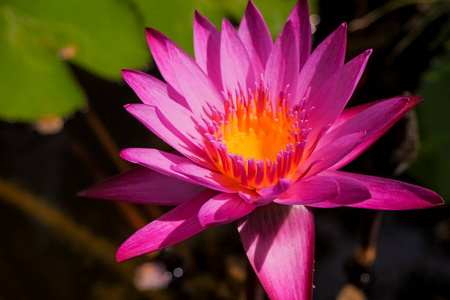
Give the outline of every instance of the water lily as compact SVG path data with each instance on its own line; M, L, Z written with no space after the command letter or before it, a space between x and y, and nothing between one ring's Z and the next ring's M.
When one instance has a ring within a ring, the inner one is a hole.
M166 83L139 71L123 70L123 77L144 103L126 105L126 110L177 151L173 154L153 149L131 148L120 152L124 159L142 166L98 184L82 192L85 196L123 200L136 203L177 206L169 212L138 231L122 244L117 253L118 261L167 247L193 236L208 227L236 221L245 251L252 266L271 299L311 299L313 283L314 220L310 207L327 208L341 206L393 210L427 208L444 203L439 195L424 188L393 180L339 171L367 148L393 125L402 115L421 101L420 97L399 97L355 107L344 109L360 78L372 50L366 51L344 64L346 44L346 24L342 24L311 53L311 31L307 1L300 0L294 8L277 39L274 43L262 16L251 0L237 31L227 20L223 20L221 32L209 21L196 11L194 22L195 61L167 37L154 29L147 29L147 39L155 61Z

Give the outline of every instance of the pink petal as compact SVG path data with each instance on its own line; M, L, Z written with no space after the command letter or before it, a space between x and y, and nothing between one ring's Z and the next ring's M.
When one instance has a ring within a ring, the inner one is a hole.
M134 91L143 103L150 105L156 105L161 98L165 100L169 99L167 88L167 84L157 79L152 76L142 72L133 70L122 70L122 75L124 79L127 83Z
M142 72L133 70L122 70L122 75L125 80L134 91L143 103L158 106L163 103L169 101L174 101L185 109L189 109L186 99L179 94L169 85L157 79L152 76Z
M306 179L298 181L292 185L290 189L283 194L277 199L273 201L280 204L289 205L302 204L311 202L322 201L330 199L335 197L339 195L339 182L332 178L317 176L313 176Z
M107 179L93 185L81 191L78 195L84 197L124 201L140 204L165 205L178 205L203 191L203 187L196 185L167 176L161 174L143 167L136 167L131 170Z
M305 206L287 206L275 204L271 204L266 206L258 207L254 212L238 221L239 231L244 248L251 264L270 299L277 300L291 299L312 300L314 251L314 222L312 213Z
M343 66L345 57L346 43L346 33L347 27L345 23L340 26L323 41L316 48L304 65L299 75L296 94L297 96L297 101L301 100L310 88L312 94L314 94L328 78Z
M121 151L120 155L124 159L130 162L138 164L168 176L185 181L196 184L195 180L193 180L181 173L174 171L172 167L184 162L191 162L187 158L165 152L159 150L146 148L129 148Z
M371 194L365 185L359 181L334 174L325 175L327 172L323 172L318 175L304 180L314 179L320 182L313 182L313 190L309 191L312 188L306 184L287 194L282 195L283 199L278 199L273 202L287 205L298 204L315 207L328 208L340 206L345 206L359 202L370 198ZM303 187L306 191L300 191ZM301 195L296 194L297 190ZM328 181L330 185L326 185ZM320 186L322 186L322 190L320 190Z
M192 119L192 114L185 110L179 110L180 106L173 106L174 101L170 101L165 105L161 106L166 114L170 117L170 120L156 107L143 104L132 104L125 106L128 112L136 118L160 138L170 145L179 152L198 163L207 167L214 167L207 159L203 147L202 138L194 127L194 122ZM197 144L194 143L196 140Z
M285 91L287 86L290 85L289 90L295 91L296 87L295 85L297 80L299 67L298 52L298 41L295 36L296 32L291 21L288 21L278 37L268 59L267 66L264 78L270 85L272 102L276 104L280 96L281 92Z
M389 129L409 110L421 102L422 100L421 98L414 96L409 96L408 98L409 100L398 113L394 116L387 122L383 124L382 122L374 124L378 127L376 132L375 132L362 143L335 165L331 168L336 169L336 170L343 167L357 157L369 147L385 133ZM379 106L383 103L392 101L396 101L400 98L393 98L393 99L372 103L368 105L361 105L357 107L345 110L338 119L337 122L339 124L353 120L352 123L355 124L354 119L357 114L363 114L362 110L363 111L372 111L371 107L375 106ZM391 106L393 104L383 104L387 106ZM385 113L390 115L392 114L387 112ZM333 126L332 128L329 130L333 130Z
M176 75L177 70L173 66L167 47L167 43L173 43L170 39L163 34L156 30L151 28L146 28L146 35L149 46L156 64L159 70L167 83L174 87L176 91L180 92L180 89Z
M309 17L309 10L307 0L299 0L287 20L292 22L296 31L298 35L299 45L299 53L300 61L299 66L301 70L305 63L308 59L311 52L311 35L312 31Z
M182 94L185 98L194 115L199 116L207 115L209 111L207 104L208 103L214 107L219 111L223 111L223 95L219 93L219 92L209 78L201 69L194 60L173 42L168 42L167 47L172 63L173 68L176 70L176 77Z
M252 1L249 1L242 20L240 24L238 34L244 45L248 53L256 74L264 74L264 72L268 58L272 48L273 44L272 38L269 30L261 14Z
M338 162L349 153L358 145L360 144L364 137L365 133L363 132L359 132L357 133L353 133L339 138L317 150L314 151L300 166L293 177L295 182L298 178L309 177L329 168Z
M209 20L196 11L194 21L194 49L196 62L203 71L209 76L216 87L219 91L223 91L220 66L220 32Z
M369 199L351 204L345 204L339 201L332 203L325 203L325 206L322 206L320 202L308 205L318 207L346 206L371 209L388 210L422 209L444 204L443 200L439 195L432 191L424 188L395 180L358 174L339 171L327 171L322 174L355 180L362 184L367 188L371 195Z
M183 203L161 217L145 226L135 233L122 244L118 250L116 257L117 261L122 261L140 255L167 247L182 241L204 230L204 227L200 225L197 215L200 208L209 198L213 197L215 192L208 190L195 197Z
M365 138L369 138L376 133L387 124L391 122L400 112L405 106L409 102L408 98L403 97L401 98L394 98L386 101L380 102L370 107L356 115L338 127L331 130L320 140L319 145L323 144L324 145L342 136L356 132L365 131L366 133Z
M221 59L220 58L221 65L223 85L226 93L234 95L235 92L247 92L247 89L255 87L255 73L248 53L232 25L225 18L222 24L221 47L220 53Z
M320 87L316 93L312 95L307 102L307 111L313 106L315 107L310 114L308 124L312 129L309 135L312 143L315 137L320 133L325 126L333 123L342 111L350 98L362 74L370 54L372 50L368 50L363 53L344 65L341 69L336 72Z
M229 177L217 172L202 167L193 163L186 161L187 162L180 163L172 167L173 170L190 178L194 182L198 184L221 192L230 193L237 192L244 189L234 180Z
M198 216L201 225L205 227L207 226L224 224L232 222L245 216L252 212L256 207L255 205L252 205L240 198L238 194L232 194L222 193L211 198L203 205L199 211Z
M279 179L279 180L276 185L259 189L257 192L263 198L260 198L252 202L256 205L265 205L271 202L290 188L291 184L291 180L289 179Z
M170 124L174 125L180 133L190 138L195 138L198 140L202 140L203 138L195 128L197 126L198 122L191 111L169 98L166 84L155 78L142 72L130 70L122 70L123 77L132 88L141 100L147 105L156 106L161 113L168 119ZM137 106L131 110L139 112L140 109L145 110L146 108L142 105L135 105ZM143 119L147 119L144 114Z

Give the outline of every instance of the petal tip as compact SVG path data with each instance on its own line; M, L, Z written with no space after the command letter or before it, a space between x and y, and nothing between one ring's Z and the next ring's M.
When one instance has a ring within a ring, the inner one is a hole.
M121 158L122 158L130 162L134 163L138 163L138 161L133 153L134 152L134 148L128 148L121 150L119 154Z
M128 255L127 254L127 250L126 252L123 248L123 243L119 248L116 253L116 262L121 262L126 260L130 258L132 257Z

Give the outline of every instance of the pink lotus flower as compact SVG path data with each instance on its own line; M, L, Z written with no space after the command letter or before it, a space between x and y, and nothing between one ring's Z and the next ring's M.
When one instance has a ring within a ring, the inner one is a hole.
M372 50L366 51L344 64L346 41L346 24L342 24L311 53L311 33L307 0L299 0L274 44L260 11L250 1L237 32L227 20L223 21L222 32L196 11L194 23L195 61L159 31L147 29L147 39L155 61L167 84L139 71L123 70L123 77L145 104L128 104L125 109L178 152L173 154L153 149L125 149L120 153L124 159L142 166L85 190L81 195L156 205L176 205L174 209L138 231L122 244L117 253L118 261L167 247L193 236L208 227L236 221L247 256L262 284L271 299L312 299L314 231L313 215L308 207L327 208L341 206L393 210L428 208L443 203L442 197L429 190L394 180L344 172L338 170L358 156L394 124L403 114L422 101L417 97L399 97L351 108L344 109L360 78Z

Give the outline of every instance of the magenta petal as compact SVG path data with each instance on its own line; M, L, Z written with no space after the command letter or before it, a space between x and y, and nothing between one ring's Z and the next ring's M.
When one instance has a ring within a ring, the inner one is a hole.
M280 204L289 205L294 205L327 200L335 197L339 195L339 182L331 178L324 177L318 176L313 176L303 180L297 181L289 190L273 201Z
M255 75L252 63L245 47L236 32L233 26L225 18L222 24L222 28L220 58L224 91L230 94L234 95L235 92L247 92L248 88L253 88L255 85Z
M211 79L219 91L223 91L220 66L220 32L209 20L196 11L194 19L194 49L196 61L200 67Z
M278 183L276 185L259 189L257 192L263 198L260 198L253 202L254 204L259 205L265 205L271 202L290 188L291 186L292 181L289 179L279 179Z
M274 204L270 204L266 206L258 207L254 212L238 221L240 236L249 260L270 299L277 300L291 299L312 300L314 252L314 224L313 215L305 206L289 206Z
M346 206L371 209L388 210L422 209L444 204L443 200L439 195L432 191L418 186L390 179L338 171L325 171L323 174L355 180L364 185L372 196L368 199L351 204L346 204ZM321 207L319 203L310 205L312 206ZM337 204L337 200L335 206L342 206L342 204ZM331 205L323 206L324 207L332 207Z
M190 162L190 160L184 157L164 152L159 150L146 148L129 148L121 151L120 155L124 159L130 162L139 164L146 167L163 174L169 176L185 181L192 183L196 183L196 182L183 174L180 173L173 170L172 167L184 162Z
M298 35L299 45L299 57L300 61L299 66L301 70L305 63L308 59L311 52L311 28L309 12L308 4L307 0L299 0L287 20L292 22L296 31Z
M142 72L133 70L122 70L123 77L128 84L144 104L159 106L168 101L175 101L183 109L189 109L188 105L185 98L179 94L170 86L162 81L157 79L152 76Z
M198 116L206 116L209 111L207 103L214 107L219 111L223 111L223 96L216 88L210 79L201 69L193 59L173 42L169 42L167 45L168 52L169 52L173 67L176 71L176 77L181 91L193 113Z
M169 98L167 94L167 89L163 83L156 79L146 74L135 71L123 71L124 78L146 105L156 106L159 110L179 132L189 136L191 138L195 138L199 140L203 139L195 127L197 126L198 122L191 111ZM135 107L130 110L139 114L139 110L146 110L145 106L141 104L130 104ZM144 116L140 116L140 119L148 119ZM165 87L166 94L164 91Z
M177 70L173 67L169 53L168 54L167 44L172 42L168 37L156 30L151 28L146 28L146 34L147 40L154 59L159 70L167 83L174 87L180 93L180 89L176 75Z
M153 105L157 106L161 100L159 99L164 99L164 101L170 101L167 88L167 84L157 79L152 76L142 72L133 70L122 70L122 75L127 84L131 87L142 102L149 105Z
M336 169L341 168L357 157L377 140L390 128L408 111L415 106L419 104L422 100L421 98L414 96L408 96L409 100L400 111L395 110L397 115L391 116L392 112L386 112L390 118L386 123L379 122L375 123L376 129L366 140L359 145L334 166L331 168ZM357 114L366 114L371 111L373 106L378 106L382 103L382 107L386 107L395 106L396 104L390 101L397 101L402 98L394 98L392 99L376 102L369 105L362 105L352 108L344 110L343 114L339 117L335 123L340 124L346 123L355 124L354 121L358 119ZM334 131L333 126L329 131Z
M296 87L295 84L297 80L299 67L298 50L298 41L295 37L296 32L295 31L292 22L288 21L278 37L273 48L268 60L264 78L268 83L270 81L272 101L275 105L280 97L281 92L286 91L286 87L290 84L289 91L295 91Z
M208 190L195 197L183 203L161 217L145 226L135 233L122 244L118 250L116 257L117 261L121 261L143 254L161 249L172 245L182 241L204 230L204 227L200 225L197 215L200 208L205 202L214 195L214 191Z
M178 205L203 191L206 188L196 185L167 176L161 174L143 167L137 167L130 170L95 184L79 192L79 196L94 198L124 201L139 204L166 205Z
M295 179L302 178L306 176L309 177L329 168L338 162L355 148L363 139L365 134L363 131L358 133L353 133L339 138L317 150L316 150L302 163L298 169L295 174Z
M224 224L232 222L245 216L252 212L257 206L247 203L237 194L233 194L223 193L215 196L210 199L203 205L199 211L198 216L201 225L205 227L207 226Z
M337 174L332 174L328 172L324 172L314 177L322 178L323 181L332 180L338 184L338 193L332 197L319 199L319 198L306 200L295 202L295 195L285 203L281 201L277 203L283 204L287 204L290 202L293 204L300 204L308 206L324 208L329 208L343 206L347 206L370 198L371 196L370 192L366 186L362 183L354 179L340 176Z
M331 142L342 136L357 132L364 131L366 132L365 139L370 138L386 125L392 121L396 117L409 101L408 98L403 97L401 98L396 98L377 103L377 104L370 107L356 115L340 126L329 131L320 141L318 146Z
M168 120L158 108L143 104L131 104L126 106L127 111L140 121L155 134L179 152L196 162L206 167L213 166L209 161L205 160L205 154L202 148L202 139L196 129L194 129L194 121L191 120L192 114L188 113L184 114L182 110L177 110L175 106L171 106L168 102L167 106L164 106L164 112L172 119ZM193 143L197 140L197 144Z
M299 74L296 94L297 96L297 101L300 101L305 95L310 88L312 94L314 94L328 78L343 66L345 57L346 43L346 31L347 27L346 24L342 24L322 42L317 47L312 53Z
M363 53L344 65L341 69L336 72L319 88L315 94L311 94L311 96L307 102L307 109L314 108L310 114L308 125L313 129L309 135L313 142L315 137L320 133L325 126L333 123L345 107L353 92L362 74L370 54L372 50L368 50Z
M215 190L227 193L237 192L243 189L237 182L229 177L217 172L202 167L193 163L189 162L184 162L173 166L172 169L177 172L183 174L189 178L196 183Z
M256 74L264 74L265 67L273 45L272 36L271 38L270 32L261 14L252 1L249 1L242 20L240 24L238 34L247 50Z

